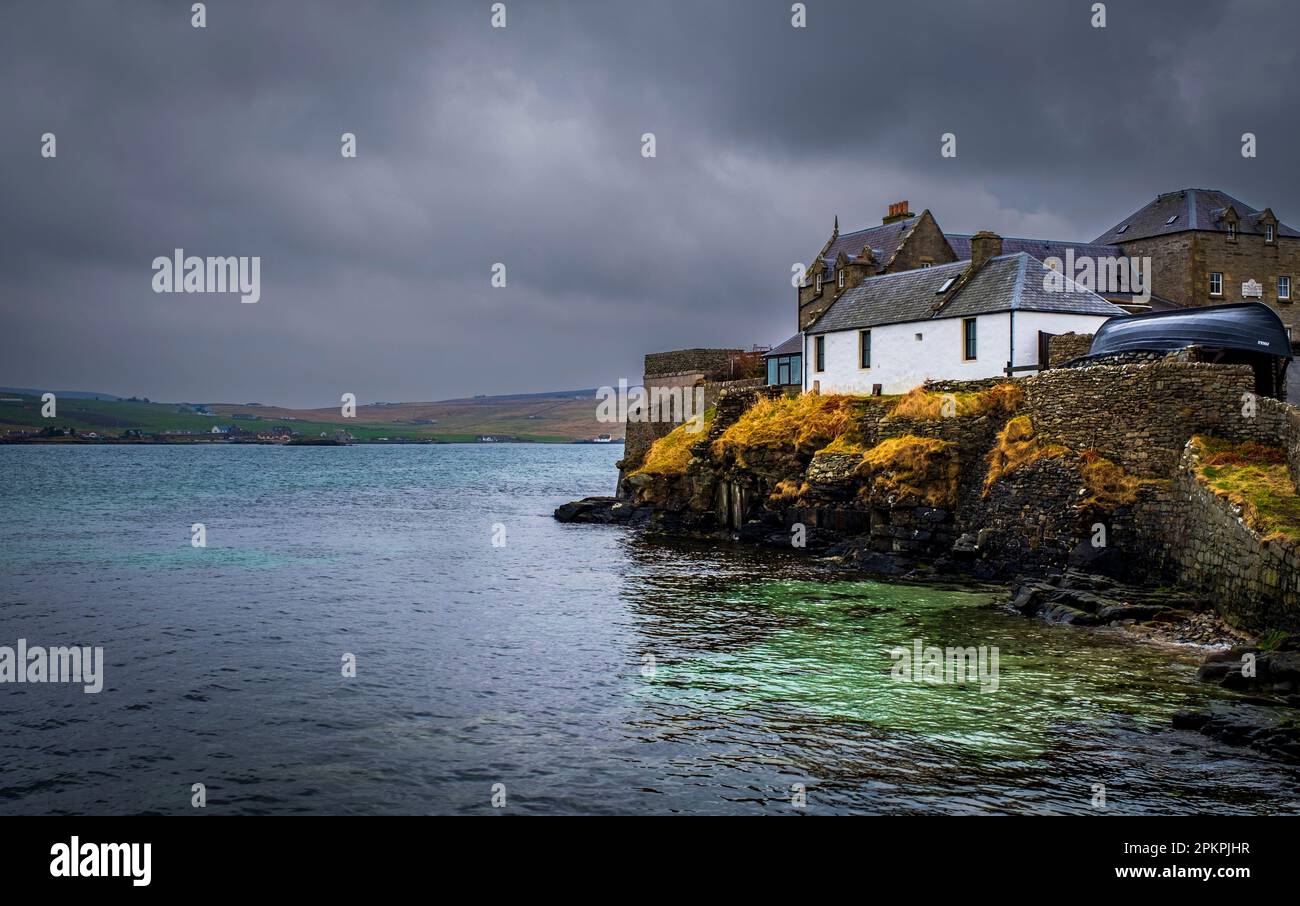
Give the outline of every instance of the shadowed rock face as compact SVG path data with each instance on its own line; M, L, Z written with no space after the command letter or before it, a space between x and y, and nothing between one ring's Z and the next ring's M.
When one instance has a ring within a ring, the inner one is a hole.
M615 497L604 497L596 496L564 504L554 510L554 518L563 523L615 524L626 524L635 523L638 513L643 519L649 515L649 510L637 507L628 500Z

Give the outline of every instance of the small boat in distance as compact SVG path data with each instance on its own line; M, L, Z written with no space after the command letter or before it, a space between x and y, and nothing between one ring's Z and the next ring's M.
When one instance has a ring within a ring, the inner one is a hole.
M601 434L593 439L593 443L604 444L612 443L612 437L608 434Z

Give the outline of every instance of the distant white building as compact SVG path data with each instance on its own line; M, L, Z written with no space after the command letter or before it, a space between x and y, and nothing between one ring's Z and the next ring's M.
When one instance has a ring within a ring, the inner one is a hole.
M974 380L1008 374L1008 368L1030 371L1040 364L1040 334L1092 333L1108 319L1128 312L1068 279L1049 289L1048 266L1025 252L1003 255L999 238L989 234L989 242L975 242L970 260L869 277L843 293L802 332L802 389L855 394L902 394L928 380Z

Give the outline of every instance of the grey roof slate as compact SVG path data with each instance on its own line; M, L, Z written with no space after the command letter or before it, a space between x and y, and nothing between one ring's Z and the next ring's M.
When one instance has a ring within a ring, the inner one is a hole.
M1050 257L1065 258L1067 249L1073 248L1075 258L1090 257L1095 258L1118 257L1124 254L1120 246L1100 243L1004 237L1002 241L1003 254L1009 254L1023 251L1043 262ZM967 259L971 257L970 248L971 234L956 234L946 233L945 235L958 259Z
M892 255L901 244L904 236L916 223L918 218L914 217L892 223L853 232L840 234L827 250L823 258L833 263L841 250L850 258L855 257L868 242L879 257L883 255L885 259Z
M788 355L802 352L803 344L803 334L796 334L773 348L763 355L767 357L782 355Z
M1265 232L1257 220L1262 212L1219 190L1211 189L1185 189L1160 195L1154 200L1098 237L1096 242L1110 244L1191 230L1226 232L1226 227L1219 218L1229 205L1233 206L1241 217L1238 227L1239 233L1261 235ZM1276 233L1280 236L1300 237L1300 232L1279 222ZM1175 218L1172 223L1167 222L1171 216ZM1124 233L1118 231L1127 225Z
M949 278L961 276L970 261L963 261L872 277L843 293L806 332L813 334L1015 310L1099 315L1108 317L1125 315L1126 311L1070 280L1062 291L1055 292L1044 289L1044 278L1050 269L1025 251L994 257L936 313L933 306L942 298L938 291Z

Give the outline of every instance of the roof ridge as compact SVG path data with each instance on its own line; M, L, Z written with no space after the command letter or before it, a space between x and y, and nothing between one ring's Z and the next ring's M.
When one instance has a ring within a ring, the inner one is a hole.
M1020 304L1027 268L1028 261L1030 257L1027 252L1022 252L1017 253L1019 260L1018 271L1011 295L1010 306L1012 310L1016 310L1020 308Z
M1051 244L1070 245L1113 245L1113 243L1103 243L1090 240L1065 240L1018 236L1000 236L1004 241L1009 240L1025 242L1039 242ZM951 233L945 232L945 236L955 236L965 238L972 238L976 234L964 233Z

